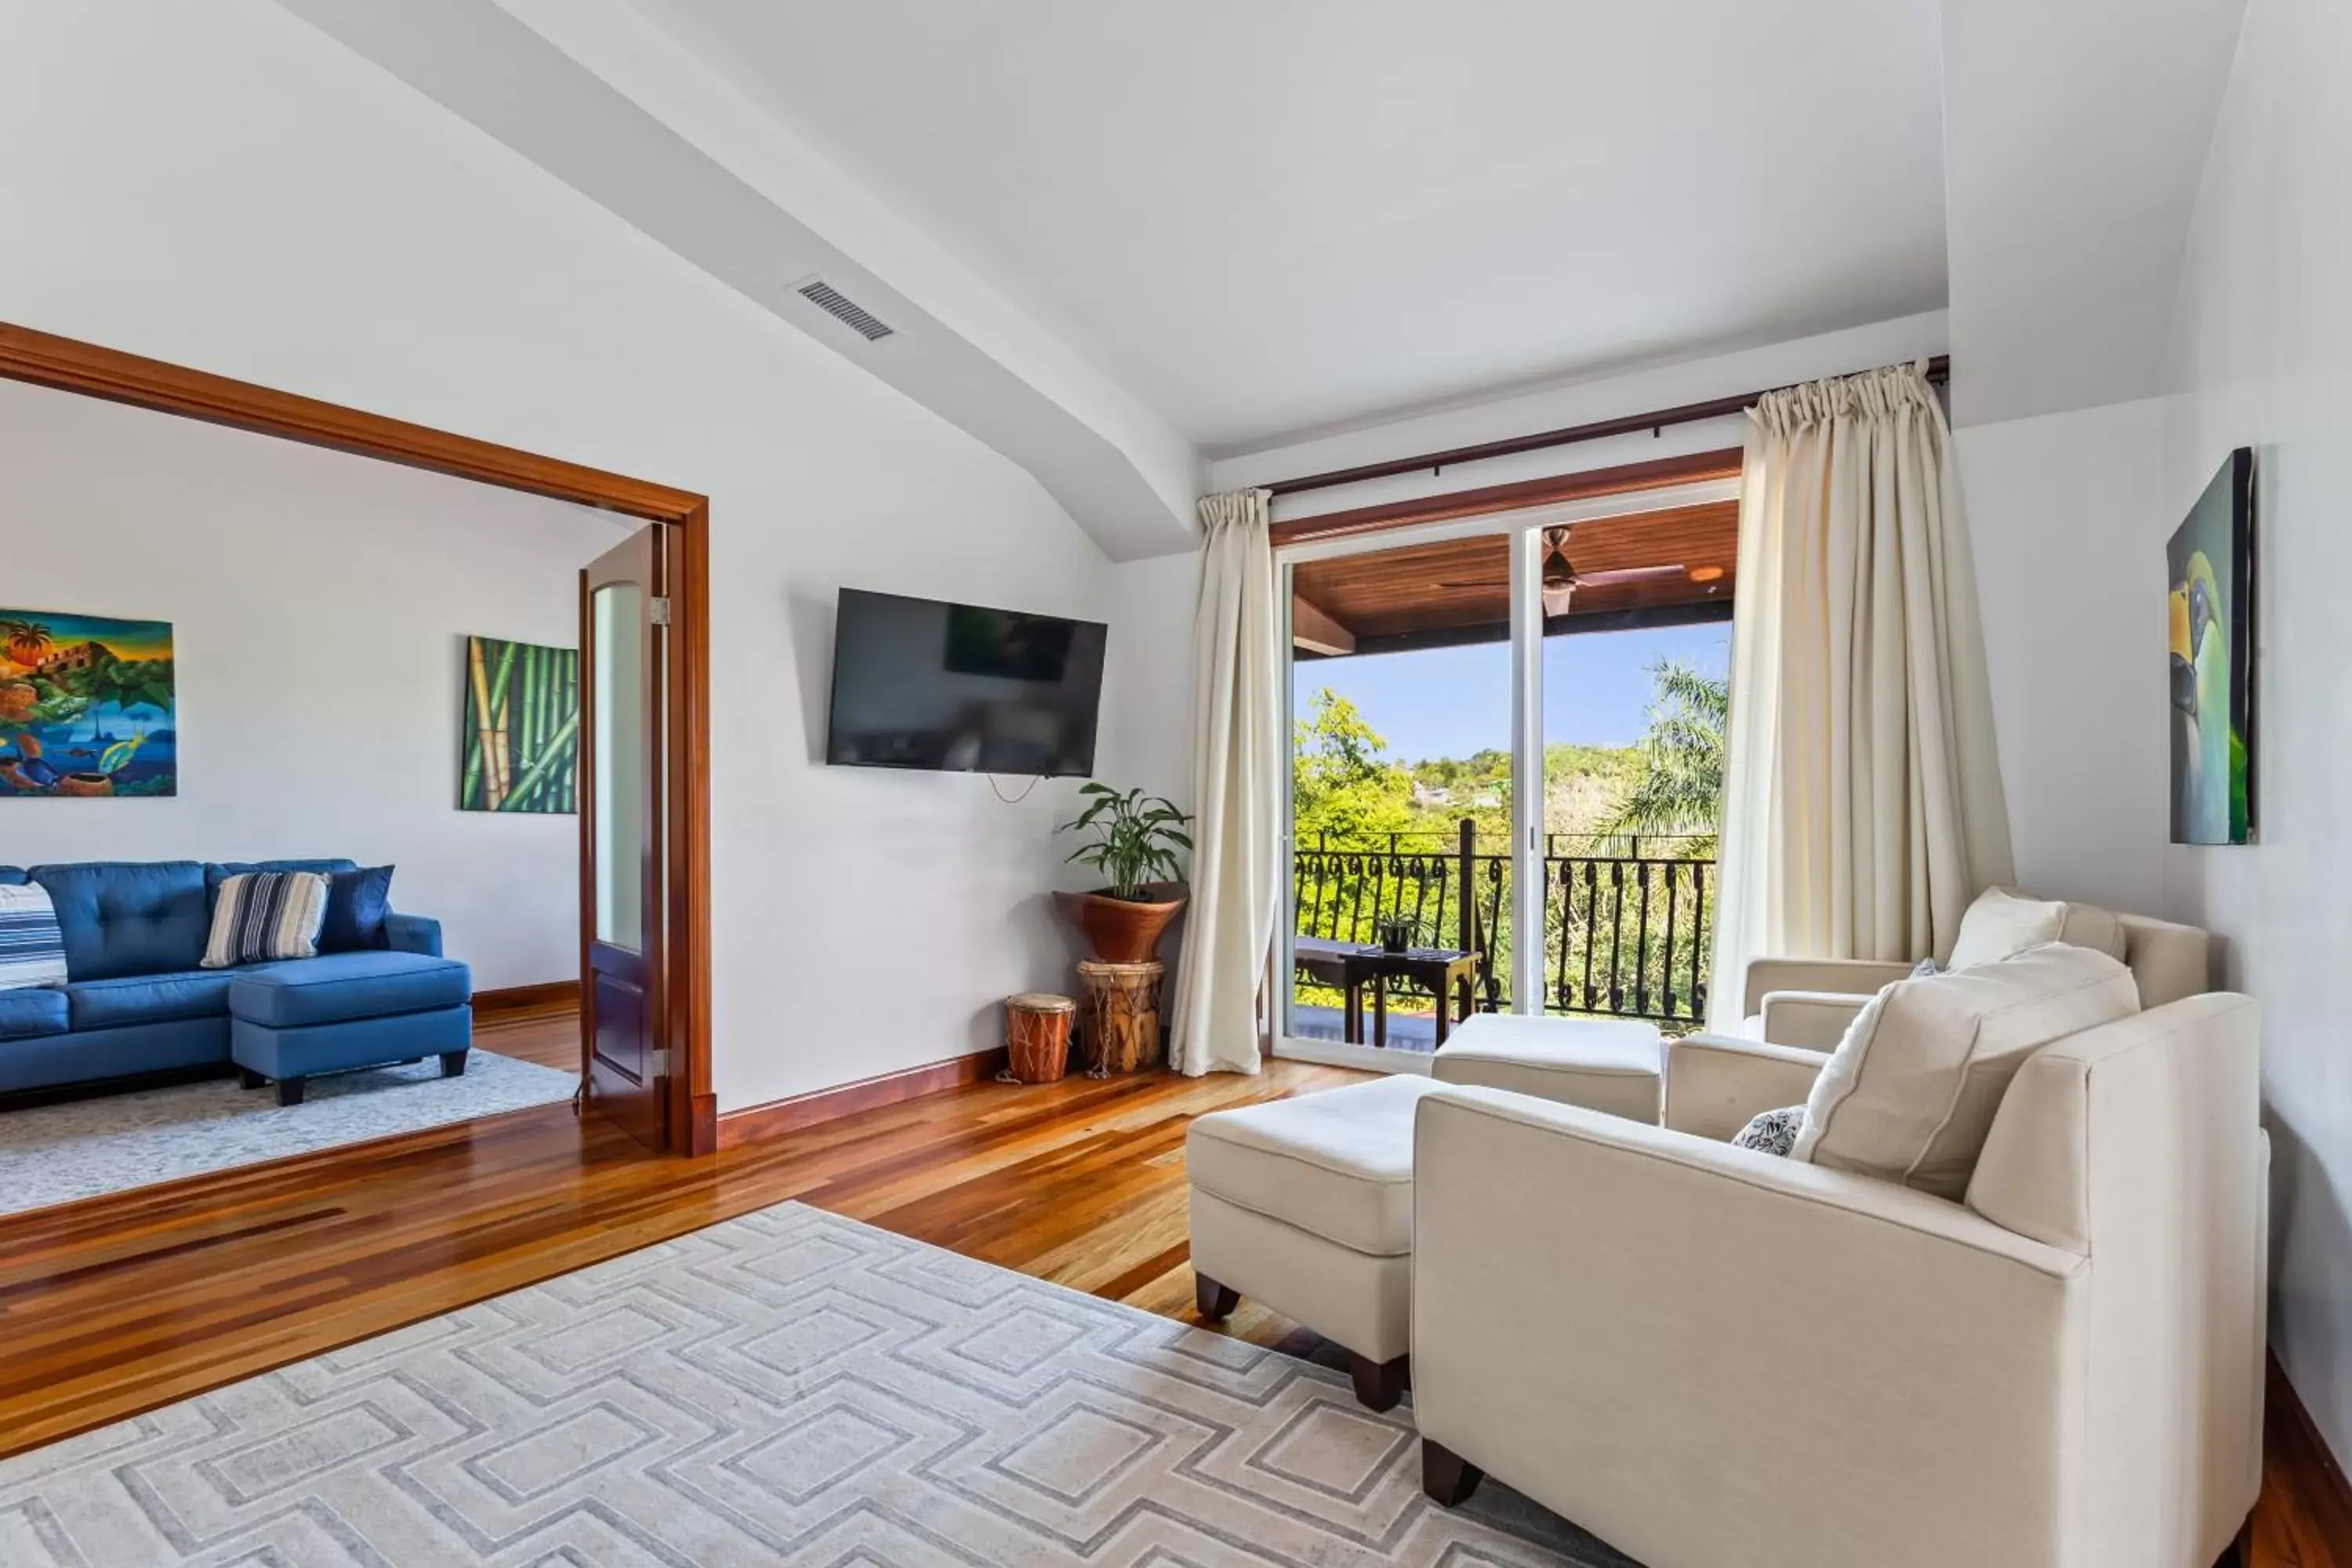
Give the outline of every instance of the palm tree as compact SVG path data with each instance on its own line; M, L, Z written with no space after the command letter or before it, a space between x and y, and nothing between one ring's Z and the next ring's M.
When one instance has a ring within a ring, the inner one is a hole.
M51 627L30 618L0 619L0 647L4 647L10 659L21 666L31 668L55 645Z
M1654 692L1643 742L1648 765L1642 780L1619 799L1599 832L1607 837L1686 835L1685 850L1697 858L1714 857L1723 791L1729 679L1710 676L1684 662L1668 660L1653 666Z

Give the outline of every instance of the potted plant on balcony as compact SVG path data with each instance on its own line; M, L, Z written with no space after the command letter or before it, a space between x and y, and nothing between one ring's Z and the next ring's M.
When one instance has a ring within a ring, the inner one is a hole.
M1055 892L1056 906L1081 933L1096 961L1117 964L1150 962L1168 925L1186 903L1186 888L1177 880L1177 850L1193 847L1185 827L1191 818L1164 798L1144 795L1139 788L1122 792L1097 782L1088 782L1080 792L1088 803L1079 816L1055 831L1091 832L1092 839L1067 856L1067 861L1089 866L1108 879L1108 885L1091 892Z
M1423 931L1423 922L1413 916L1399 913L1377 918L1372 924L1377 942L1383 952L1390 954L1404 954L1416 945Z

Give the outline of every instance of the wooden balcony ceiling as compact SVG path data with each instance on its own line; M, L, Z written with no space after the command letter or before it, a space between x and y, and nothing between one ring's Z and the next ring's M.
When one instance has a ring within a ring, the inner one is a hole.
M1507 542L1504 536L1491 534L1299 563L1294 568L1295 628L1302 649L1367 653L1508 637ZM1738 504L1726 501L1590 521L1547 531L1546 582L1552 591L1547 634L1579 631L1578 622L1591 617L1591 630L1609 626L1727 617L1734 589ZM1571 573L1580 584L1565 593L1566 614L1557 611ZM1652 575L1614 576L1646 568Z

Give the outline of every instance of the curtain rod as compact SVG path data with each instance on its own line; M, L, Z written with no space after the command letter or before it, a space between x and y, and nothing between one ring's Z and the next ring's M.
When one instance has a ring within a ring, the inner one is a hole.
M1456 447L1446 450L1275 481L1260 487L1280 496L1500 457L1740 414L1776 388L1755 392L1554 430ZM1940 384L1949 380L1949 355L1937 355L1928 361L1927 379Z

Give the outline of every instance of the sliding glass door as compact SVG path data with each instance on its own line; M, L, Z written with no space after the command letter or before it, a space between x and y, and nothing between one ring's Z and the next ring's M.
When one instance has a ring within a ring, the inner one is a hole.
M1365 1049L1428 1052L1463 1011L1508 1005L1507 970L1492 962L1509 922L1514 747L1508 605L1511 536L1488 531L1294 560L1286 565L1292 621L1290 801L1290 1034L1345 1060ZM1476 954L1475 961L1415 958L1414 953ZM1406 952L1369 957L1385 942Z
M1736 500L1589 520L1543 531L1544 779L1539 865L1545 960L1543 1011L1651 1020L1670 1030L1692 1028L1703 1017L1713 949L1716 823L1720 802L1737 530Z
M1683 489L1287 547L1277 554L1290 629L1289 763L1282 782L1288 834L1276 1037L1282 1055L1413 1071L1465 1018L1483 1011L1638 1016L1685 1027L1700 1014L1711 929L1713 793L1719 788L1720 710L1673 706L1723 673L1737 510L1727 486Z

